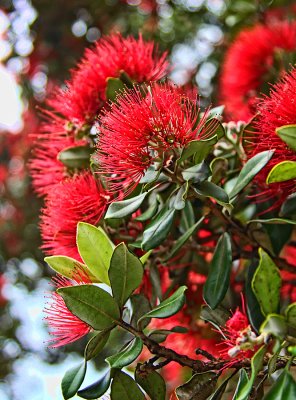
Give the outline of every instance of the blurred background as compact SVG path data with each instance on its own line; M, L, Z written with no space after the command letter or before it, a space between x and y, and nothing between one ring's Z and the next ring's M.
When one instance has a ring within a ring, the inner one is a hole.
M295 1L247 0L39 0L0 0L0 328L0 400L33 400L61 399L59 384L65 370L83 356L79 351L80 345L71 344L66 349L48 350L46 344L48 337L42 313L49 287L50 272L43 262L38 229L38 216L42 201L36 198L31 188L27 168L32 138L39 121L39 109L54 85L63 83L82 54L86 46L90 46L103 35L112 32L137 35L140 30L145 38L154 39L162 50L168 50L172 66L171 78L180 85L192 81L197 84L204 104L217 104L219 97L217 82L219 70L225 51L235 36L242 28L272 17L279 10L285 10L285 15L294 18L293 8ZM97 366L93 365L89 371L86 383L93 381Z

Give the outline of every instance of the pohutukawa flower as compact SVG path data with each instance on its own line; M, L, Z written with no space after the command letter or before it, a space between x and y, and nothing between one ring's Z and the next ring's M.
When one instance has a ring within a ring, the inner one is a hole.
M296 48L296 22L285 22L279 22L267 25L257 25L250 29L243 30L238 36L227 52L222 70L220 82L221 96L221 101L226 107L226 111L230 119L248 121L255 113L255 106L257 102L257 97L264 89L263 85L267 82L275 82L287 67L281 55L295 52Z
M88 324L81 320L68 309L62 297L58 292L55 291L51 293L48 304L45 308L44 311L46 315L45 320L49 328L49 334L54 337L49 342L49 347L53 348L63 346L79 339L89 333L92 329ZM78 265L76 270L73 271L73 280L57 275L52 279L55 290L65 287L74 286L82 284L88 284L92 283L86 272L82 270Z
M109 189L113 191L124 190L127 194L139 183L149 166L153 165L155 161L162 159L164 164L169 163L174 149L179 149L185 146L194 139L205 138L212 133L212 127L205 128L206 112L198 123L199 111L196 104L196 96L188 97L181 89L168 84L152 84L147 90L147 95L143 95L143 88L137 87L117 97L117 104L113 103L110 110L105 112L101 119L101 123L98 150L98 162L100 166L100 173L104 175L109 183Z
M33 156L29 164L30 173L32 178L34 188L37 194L41 196L47 195L52 188L69 176L66 166L58 159L59 152L70 147L84 145L88 142L84 140L76 140L72 134L66 130L65 125L66 123L64 119L52 112L44 112L44 116L46 120L40 127L38 132L35 136L35 147L33 151Z
M71 79L66 83L67 88L59 91L55 98L51 100L50 104L68 120L79 126L93 120L100 109L106 102L106 95L107 79L111 77L119 77L124 71L133 82L139 83L159 80L165 76L168 69L168 63L166 59L166 53L159 54L157 48L153 42L145 42L140 34L139 39L131 37L124 38L119 34L115 34L99 40L92 49L87 49L77 68L72 71Z
M296 69L292 69L291 73L286 73L282 80L273 87L269 96L265 96L260 102L258 106L259 116L254 122L255 132L252 132L249 140L251 144L246 148L249 159L250 158L260 152L267 150L274 150L273 156L265 168L257 175L256 180L263 188L262 192L265 200L269 198L275 198L278 200L273 202L273 209L281 204L285 199L295 188L295 180L290 180L278 183L272 183L267 186L265 183L267 175L274 166L279 163L287 160L296 161L296 152L289 148L283 140L276 134L276 129L284 125L296 124Z
M76 230L78 222L85 222L96 225L104 213L106 205L109 199L108 195L102 188L90 172L86 172L68 179L51 190L47 197L41 218L41 233L43 241L42 249L49 255L65 255L76 259L80 261L81 259L78 252L76 244Z

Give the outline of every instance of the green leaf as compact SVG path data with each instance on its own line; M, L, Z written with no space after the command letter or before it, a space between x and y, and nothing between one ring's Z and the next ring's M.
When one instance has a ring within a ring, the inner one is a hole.
M192 378L183 385L175 389L175 392L179 400L206 400L210 396L216 385L218 378L218 374L213 372L209 372L205 373L199 373L192 376Z
M269 314L266 319L262 324L260 328L260 333L265 333L270 334L279 338L282 339L284 338L287 332L287 324L284 317L278 314Z
M108 77L110 78L107 78L106 95L107 100L109 100L113 102L115 101L117 96L120 92L124 91L125 87L124 83L121 80L117 78Z
M158 343L165 341L168 335L174 333L187 333L188 331L188 329L184 327L180 326L175 326L177 327L173 327L171 330L163 329L154 330L149 333L149 338Z
M79 222L77 228L77 244L80 256L86 264L93 275L97 277L100 281L109 285L110 284L108 275L108 271L110 264L111 257L113 252L114 246L106 234L103 230L87 223Z
M239 395L240 395L241 390L248 384L249 379L247 373L245 369L241 369L240 372L239 380L233 397L233 400L237 400Z
M290 304L285 311L287 322L290 326L296 329L296 302L295 302L291 304Z
M296 178L296 162L294 161L283 161L274 166L269 173L266 179L266 183L268 184L277 182L281 182L289 180L294 179Z
M279 307L280 297L281 279L279 270L270 257L262 248L259 248L259 252L260 260L259 265L257 269L254 274L252 281L252 288L255 295L260 305L261 310L264 315L277 312Z
M135 378L137 383L142 387L152 400L165 400L166 392L166 386L165 382L163 378L160 374L155 371L142 371L137 367L135 374Z
M172 197L169 206L171 207L169 208L173 208L176 210L182 210L185 206L185 198L188 191L188 182L187 182L181 186L177 191L177 194Z
M261 369L263 365L263 362L266 349L264 345L263 347L262 347L258 350L252 358L251 363L251 373L250 380L249 378L246 382L246 375L244 375L243 381L241 385L238 389L237 392L236 397L234 397L234 400L247 400L252 388L254 381Z
M145 400L145 396L139 388L135 381L128 375L120 371L116 371L115 375L112 382L111 389L111 400Z
M207 400L221 400L223 397L223 395L229 382L236 373L236 370L235 373L232 374L227 377L220 385L215 391Z
M186 169L182 171L182 177L187 181L191 180L196 183L202 182L203 181L207 179L211 174L211 172L208 166L205 162L203 162Z
M220 238L217 244L213 258L210 265L209 274L206 282L204 287L203 294L204 299L209 306L214 309L218 306L225 296L228 289L230 277L231 268L232 264L232 256L231 241L230 236L225 232Z
M194 188L196 192L200 195L213 198L219 202L220 203L225 204L229 203L229 198L225 190L213 183L209 181L205 181L194 185Z
M146 296L143 294L135 294L130 297L132 308L132 312L131 325L135 328L143 329L149 324L149 320L144 320L138 325L138 321L144 314L148 313L151 309L150 303Z
M109 277L113 294L113 296L121 308L124 305L134 290L141 284L143 276L143 266L139 259L133 254L129 251L124 243L120 243L114 250L113 254L111 258L109 272Z
M90 164L90 157L93 150L88 146L74 146L65 149L59 152L57 156L57 159L69 168L88 168Z
M217 135L214 136L206 140L194 140L189 143L184 149L182 152L180 159L179 158L178 163L180 163L184 161L194 155L194 160L197 164L202 162L207 156L211 151L216 143L218 142L218 138Z
M210 110L207 115L208 120L209 119L217 117L221 117L223 114L225 107L224 105L220 105L222 106L218 106L211 109Z
M149 225L148 225L143 234L142 249L146 251L155 248L165 240L170 231L174 219L175 211L176 210L172 209L167 210L163 209Z
M187 288L185 287L187 286L181 286L174 292L172 296L163 301L156 307L141 317L138 322L142 321L145 318L166 318L177 313L183 306L185 302L185 297L184 293Z
M201 223L203 222L204 218L205 217L202 217L192 226L177 240L167 257L165 257L164 261L166 261L173 257L179 250L187 241L192 235L196 230Z
M278 128L276 128L276 132L280 137L292 150L296 151L296 125L285 125Z
M296 345L292 346L290 346L289 345L288 350L292 355L294 357L296 357Z
M147 262L149 258L153 251L151 250L148 251L139 258L139 259L143 265Z
M180 230L183 234L184 233L194 225L195 221L195 217L193 208L191 202L187 201L185 205L185 207L181 212Z
M231 317L230 313L225 309L223 307L219 306L214 310L213 310L209 307L204 305L203 307L202 305L200 317L201 319L211 323L217 330L219 330L221 335L226 339L226 338L223 332L220 327L225 325L226 321Z
M96 330L104 330L113 328L120 317L120 312L117 304L110 294L97 286L89 285L78 285L78 286L59 288L58 292L63 298L67 307L73 314Z
M290 219L276 218L272 218L268 219L256 219L248 221L247 224L255 223L268 224L289 224L296 225L296 221L288 220Z
M112 218L122 218L127 216L135 212L140 207L148 193L149 192L144 192L144 193L126 200L116 202L112 202L109 207L106 213L105 218L105 219Z
M264 398L264 400L287 400L291 399L291 400L296 398L296 382L293 378L291 374L291 373L286 370L284 370L280 376L273 385L267 394Z
M282 204L280 212L280 215L285 216L295 215L296 213L296 192L288 196L283 204Z
M248 185L251 181L262 169L268 162L271 158L274 152L269 150L259 153L253 157L249 160L247 162L241 170L236 183L232 189L229 195L230 199L232 199L243 189Z
M77 393L79 397L86 399L96 399L103 395L107 390L109 387L111 380L111 370L110 370L98 380L92 384L85 388L81 390Z
M55 271L61 275L68 278L73 279L73 274L76 270L85 272L92 282L97 283L101 282L97 278L97 277L93 275L86 265L81 263L75 259L65 256L48 256L50 257L45 257L44 261Z
M143 344L141 339L137 337L131 341L122 351L106 358L106 360L109 364L111 368L115 368L120 369L126 366L131 364L140 354L143 348Z
M252 261L248 268L247 274L247 278L245 284L245 288L246 306L248 319L250 322L254 330L258 333L261 325L264 320L264 316L260 310L260 306L256 297L252 289L252 280L255 272L257 268L257 262Z
M140 221L141 222L146 221L152 218L156 213L158 209L159 203L157 197L153 203L152 203L148 209L139 216L135 218L136 221Z
M86 372L86 361L76 367L72 368L66 372L62 380L61 386L64 399L69 399L73 397L77 392L83 382Z
M94 335L89 341L86 346L85 351L85 360L87 361L97 356L102 350L105 346L109 338L110 334L110 330L104 330Z

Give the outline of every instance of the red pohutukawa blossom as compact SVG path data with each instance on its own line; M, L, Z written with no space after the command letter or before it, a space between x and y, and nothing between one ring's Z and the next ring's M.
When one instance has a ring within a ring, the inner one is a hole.
M133 82L139 83L159 80L165 76L168 69L168 62L166 59L166 53L159 54L154 42L145 42L140 34L138 39L131 37L123 38L120 34L116 34L103 38L98 41L93 48L86 50L84 55L77 68L73 70L71 78L66 84L66 89L61 89L57 94L49 103L67 119L79 127L84 124L92 121L106 101L106 95L107 79L111 77L119 77L124 71Z
M221 101L226 107L226 111L229 119L248 121L255 113L256 98L264 88L263 85L267 82L274 82L285 69L285 64L282 58L282 52L295 52L296 48L296 23L284 21L266 25L257 25L250 29L246 29L241 32L228 50L222 69L220 83L221 97Z
M111 191L124 190L127 194L137 185L149 167L157 160L163 159L164 166L169 165L173 150L185 146L194 139L204 138L211 134L213 127L205 126L207 113L197 122L200 115L196 102L196 95L189 97L181 89L168 84L152 84L147 90L147 94L143 96L143 88L137 87L124 93L117 98L117 103L112 104L111 110L105 112L101 120L98 150L98 160L100 167L100 173L106 177Z
M106 90L109 77L119 77L124 71L133 82L139 83L158 80L164 77L168 69L168 63L166 59L166 53L160 54L153 42L145 42L140 35L138 40L132 37L124 38L118 33L98 41L92 49L87 49L77 68L72 71L71 79L66 82L66 89L57 89L46 102L51 111L44 111L45 122L37 134L34 156L30 167L34 188L39 195L45 196L52 186L69 176L67 169L58 159L59 152L71 146L78 146L87 142L77 139L78 133L87 132L91 127L97 114L106 103Z
M231 360L225 366L230 367L234 363L238 361L246 359L250 359L255 353L258 349L262 342L262 338L259 339L254 331L253 331L249 322L243 306L243 312L241 312L238 307L235 312L222 329L225 338L220 344L219 342L220 349L219 353L222 358Z
M263 191L264 201L270 197L278 199L273 204L273 208L280 206L285 199L295 188L295 180L290 180L278 183L274 183L267 185L265 184L266 178L272 167L281 162L287 160L296 161L296 152L289 148L283 140L276 134L276 129L284 125L296 124L296 69L293 69L290 73L286 73L282 80L273 87L269 95L264 97L260 102L258 106L259 115L254 124L255 132L251 132L250 144L246 150L249 158L265 150L274 150L273 156L265 168L257 175L256 179L259 184L264 187Z
M49 255L65 255L76 259L80 261L81 259L78 252L76 244L76 230L78 222L86 222L95 225L98 223L104 212L109 199L108 195L102 188L90 172L85 172L68 179L60 184L55 186L47 196L41 219L41 233L43 241L42 249Z
M71 312L67 307L62 297L58 292L55 291L51 293L49 302L44 311L46 315L45 320L49 328L49 334L54 337L49 342L49 347L53 348L63 346L79 339L89 333L92 328L86 323L73 314ZM81 284L90 284L91 281L86 272L77 266L77 269L73 271L73 278L72 280L57 274L52 280L56 290L63 287L73 286Z
M35 142L34 155L29 164L30 172L33 182L34 189L38 195L43 196L47 195L52 188L69 176L66 166L58 159L58 156L61 151L73 146L86 145L86 140L75 140L72 134L65 129L65 120L51 112L46 114L47 121L41 124L39 131L35 138Z

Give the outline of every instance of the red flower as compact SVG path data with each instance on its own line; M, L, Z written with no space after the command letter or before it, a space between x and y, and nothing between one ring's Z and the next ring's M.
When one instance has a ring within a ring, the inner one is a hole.
M204 128L206 113L197 124L199 114L195 101L186 95L178 88L167 84L163 85L154 84L147 89L148 93L144 98L142 88L137 87L133 90L128 91L118 97L117 104L112 104L111 110L106 112L101 120L102 125L99 140L98 156L101 173L107 177L111 191L123 190L128 193L137 185L147 169L159 157L164 157L164 164L169 164L174 151L184 146L193 139L204 137L209 133Z
M166 53L159 55L156 47L153 42L144 42L141 35L136 39L132 37L123 38L120 34L115 34L98 41L92 49L87 49L77 68L72 71L71 79L67 82L67 86L66 90L61 89L56 96L50 103L57 110L68 120L73 122L78 127L93 120L106 101L106 95L107 79L111 77L119 77L123 71L129 76L131 80L138 83L158 80L164 77L168 68L168 63L166 60Z
M281 51L290 52L295 52L296 46L296 23L283 22L279 22L268 25L257 25L250 29L243 30L238 36L227 52L221 75L220 85L221 93L221 102L226 105L226 111L230 119L248 121L255 112L256 97L258 96L264 83L277 80L271 78L277 78L283 69L282 65L278 66L276 63L276 57L281 58ZM276 73L276 77L271 76Z
M50 335L54 336L49 342L49 347L53 348L66 345L79 339L87 334L91 331L91 327L86 323L70 312L65 303L61 295L56 291L51 294L49 305L43 310L46 314L45 319L50 330ZM87 274L78 267L77 270L73 271L73 279L71 280L57 274L52 280L56 289L83 284L90 284L91 281Z
M220 356L225 359L234 359L231 361L226 365L229 367L234 363L238 361L251 358L259 348L258 346L257 335L253 332L247 317L245 311L242 312L237 308L235 312L231 318L227 321L225 325L222 329L225 339L219 344L221 348L219 352Z
M58 154L69 147L77 146L86 144L86 140L75 140L74 136L65 128L66 121L62 118L52 112L48 112L44 111L44 116L46 120L40 127L39 131L35 136L35 147L33 152L33 156L29 164L30 174L32 178L34 188L37 194L41 196L47 195L54 186L62 181L69 176L66 166L62 162L58 160Z
M84 173L70 178L58 185L48 194L41 219L41 233L43 241L42 249L49 255L63 255L75 258L80 261L81 260L76 245L76 230L78 222L82 221L92 224L97 224L105 210L108 198L107 194L104 192L90 172Z
M254 125L256 132L251 134L250 140L250 144L247 149L248 157L250 158L262 151L274 149L274 155L265 168L257 175L256 180L264 189L264 195L265 199L276 197L278 200L272 204L274 208L281 204L285 199L295 188L295 180L291 180L278 183L272 183L267 186L265 183L266 178L272 167L281 162L287 160L296 161L296 152L289 148L283 140L276 134L276 128L280 127L284 125L296 124L296 68L289 74L287 73L281 81L273 86L269 96L264 97L260 102L258 106L259 116Z

